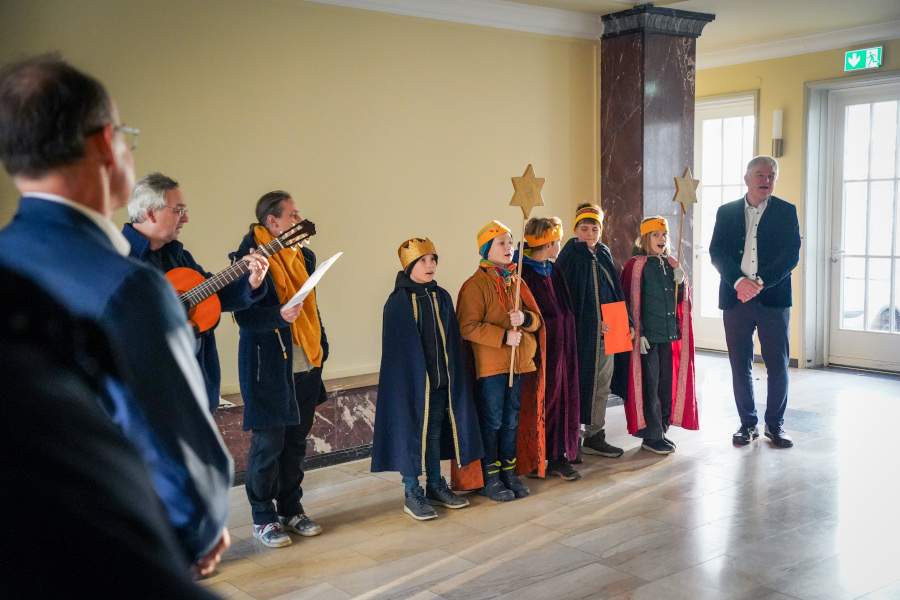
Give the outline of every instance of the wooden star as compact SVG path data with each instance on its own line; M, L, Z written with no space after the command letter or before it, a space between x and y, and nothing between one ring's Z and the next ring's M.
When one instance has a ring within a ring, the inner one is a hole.
M545 182L545 178L535 178L532 164L529 164L522 177L512 177L512 183L515 191L510 202L510 206L518 206L522 209L525 220L529 217L531 210L536 206L544 206L544 202L541 194L541 190Z
M683 215L687 212L689 205L698 202L696 192L696 190L699 185L700 181L692 178L690 169L686 168L682 177L675 177L676 193L672 200L681 204L681 208Z

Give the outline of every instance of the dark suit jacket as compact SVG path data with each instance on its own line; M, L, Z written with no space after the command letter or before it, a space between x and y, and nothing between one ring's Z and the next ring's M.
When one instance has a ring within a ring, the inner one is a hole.
M214 333L215 326L199 335L199 346L196 356L205 381L208 396L210 413L215 413L219 404L221 372ZM264 290L262 286L253 291L249 286L249 271L234 282L226 286L217 293L221 306L221 312L231 312L241 310L250 306L256 301L262 298ZM209 279L214 274L205 271L179 241L175 240L164 245L161 250L167 252L170 260L174 266L191 268ZM134 228L131 223L126 223L121 231L131 245L130 256L144 262L149 262L150 251L150 241Z
M164 509L152 487L144 459L102 409L105 377L118 375L111 346L95 323L75 318L36 285L0 266L0 280L4 283L0 301L0 462L3 466L0 511L8 517L3 535L11 542L0 563L0 588L4 597L20 599L74 598L168 598L213 600L213 596L190 581L188 574L189 559L179 544ZM49 544L45 536L35 535L34 524L51 519L65 527ZM52 565L52 575L48 576L47 565Z
M202 377L193 354L193 336L175 292L161 274L135 260L118 254L107 236L87 216L59 202L24 196L12 223L0 233L0 263L38 284L72 313L103 326L123 364L122 380L109 379L111 405L105 408L145 459L155 488L188 556L193 560L205 555L216 544L227 521L233 462L207 409L208 403Z
M760 220L757 233L758 275L763 281L764 287L758 298L765 307L788 307L792 305L791 272L798 264L801 241L796 206L772 195ZM733 306L738 300L734 284L743 274L741 264L746 239L745 198L721 205L717 213L714 230L709 250L712 263L721 276L719 292L719 308L724 310Z

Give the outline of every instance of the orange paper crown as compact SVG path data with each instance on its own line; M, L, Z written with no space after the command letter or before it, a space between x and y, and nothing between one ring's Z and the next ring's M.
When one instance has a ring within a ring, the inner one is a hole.
M561 223L545 231L541 236L529 235L525 235L526 242L533 248L547 244L553 241L561 239L563 236L563 228Z
M413 262L424 255L431 254L437 255L435 247L431 241L427 238L412 238L402 243L398 250L398 253L403 271Z
M477 238L478 247L479 251L484 244L504 233L511 233L510 229L498 221L493 220L482 228L479 232Z
M640 232L642 236L654 231L664 231L668 232L668 227L666 219L662 218L657 218L646 221L641 224Z

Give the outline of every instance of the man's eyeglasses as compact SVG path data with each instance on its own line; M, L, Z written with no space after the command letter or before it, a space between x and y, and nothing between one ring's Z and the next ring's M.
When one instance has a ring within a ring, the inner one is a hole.
M164 206L163 208L167 208L178 214L179 218L183 217L188 213L188 209L185 207L180 208L176 208L168 206Z
M114 131L124 133L128 147L133 151L135 151L137 146L140 130L134 127L123 125L113 124ZM90 137L102 132L106 125L103 125L88 132L85 137Z
M134 127L123 125L113 125L113 129L116 131L121 132L125 135L127 144L132 151L135 151L137 146L140 133L140 130Z

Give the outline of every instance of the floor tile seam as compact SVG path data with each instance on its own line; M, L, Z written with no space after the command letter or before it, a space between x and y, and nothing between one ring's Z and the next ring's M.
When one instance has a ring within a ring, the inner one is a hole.
M839 551L825 557L816 558L811 560L806 559L802 559L792 564L779 567L773 567L759 562L745 556L737 556L729 552L725 554L734 560L740 561L742 565L749 565L755 567L765 573L766 577L762 585L774 582L778 578L798 569L804 569L812 567L818 563L838 555ZM746 572L748 569L741 568L740 570Z
M726 554L726 550L724 546L722 548L718 548L711 550L709 555L705 558L696 562L691 562L672 572L661 575L655 579L649 580L652 583L692 568L709 560L721 557ZM634 576L646 579L646 576L620 568L620 565L618 569ZM612 568L617 568L616 566L605 563L603 558L598 561L605 566ZM635 568L640 571L641 565L639 565ZM623 564L630 562L631 559L622 563Z
M428 586L433 585L478 566L476 563L439 549L434 549L429 551L438 550L446 555L441 560L453 559L467 563L469 565L466 570L456 572L416 585L405 588L396 589L397 593L404 592L413 589L424 589L440 597L440 595L430 590ZM364 599L378 596L380 592L376 592L373 596L366 596L373 591L371 590L365 594L358 594L344 587L342 587L333 578L326 581L331 585L351 595L355 599ZM425 567L420 567L419 570L426 569L433 569L437 563L432 563ZM392 563L384 563L371 568L384 568ZM404 557L391 562L397 562L403 560L407 560L411 557ZM337 577L343 577L343 573Z
M540 580L529 583L524 583L511 588L506 588L495 593L485 592L491 595L485 595L479 594L479 598L486 600L510 593L515 592L540 583L545 580L560 576L582 567L595 563L599 564L597 560L591 560L586 562L564 565L562 570L543 575ZM423 587L430 592L440 596L440 594L431 588L444 582L447 578L443 578L424 585ZM493 562L491 561L476 565L476 567L484 566L486 567ZM502 566L507 561L498 563L497 566ZM521 577L513 581L517 582L522 582ZM592 558L596 558L591 555L587 555Z

